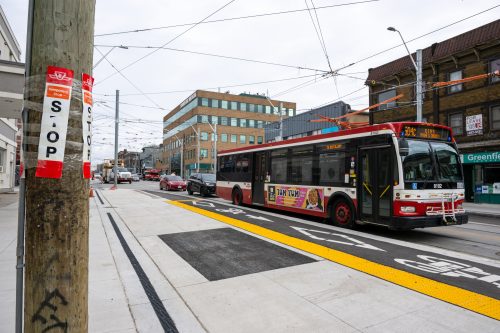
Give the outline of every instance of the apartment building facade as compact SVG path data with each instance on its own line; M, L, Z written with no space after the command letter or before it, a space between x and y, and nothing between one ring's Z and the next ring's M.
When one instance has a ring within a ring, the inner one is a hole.
M491 76L445 87L432 87L433 83L459 80L493 72L500 69L500 19L423 49L423 74L424 88L423 121L451 126L457 142L463 164L466 198L469 201L493 203L500 203L500 77ZM416 116L415 97L415 70L410 58L406 56L369 70L366 83L369 87L371 105L401 94L405 96L397 101L381 106L370 115L370 122L375 123L415 120Z
M187 176L195 172L214 172L216 151L264 143L264 125L271 123L280 119L279 110L281 105L283 119L296 114L296 103L274 100L270 100L262 95L220 93L201 90L197 90L164 117L163 122L163 144L162 169L169 173L173 172Z

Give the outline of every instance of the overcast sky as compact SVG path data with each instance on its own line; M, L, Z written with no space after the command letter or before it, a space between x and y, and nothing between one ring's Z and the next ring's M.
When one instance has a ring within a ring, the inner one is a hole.
M113 156L114 132L114 92L119 88L121 96L120 114L126 122L121 123L119 149L138 150L145 145L162 143L162 117L197 89L228 91L235 94L244 92L268 94L272 98L296 102L298 110L306 110L340 99L356 110L368 105L368 89L364 86L367 70L406 55L405 48L401 46L376 56L371 56L401 43L398 34L385 30L389 26L396 27L407 41L466 18L500 4L490 0L416 0L412 1L384 0L377 1L321 0L308 1L295 0L196 0L171 1L165 0L98 0L96 6L95 35L194 23L200 21L218 10L208 21L237 18L318 7L346 5L314 10L229 20L220 22L180 26L133 33L96 36L94 41L97 49L104 53L110 51L110 46L125 45L128 49L114 48L107 58L116 68L121 69L142 57L146 57L122 71L124 78L104 59L94 70L96 83L95 90L93 163ZM411 51L431 45L498 19L500 15L500 6L486 12L408 43ZM21 46L24 58L25 49L28 0L2 0L2 7ZM173 49L206 53L286 65L290 67L227 59L171 50L160 50L148 55L156 49L131 48L131 46L163 46L183 32L184 34L165 46ZM322 77L323 72L330 69L318 34L323 36L326 52L333 70L343 68L335 79ZM94 64L103 57L94 48ZM262 82L282 79L278 82ZM316 22L316 31L311 16Z

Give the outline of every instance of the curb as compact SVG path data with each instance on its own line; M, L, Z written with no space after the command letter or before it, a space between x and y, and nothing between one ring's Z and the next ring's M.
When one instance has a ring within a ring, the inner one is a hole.
M482 212L470 211L466 211L466 214L470 215L474 215L483 217L496 218L500 218L500 213L490 213Z

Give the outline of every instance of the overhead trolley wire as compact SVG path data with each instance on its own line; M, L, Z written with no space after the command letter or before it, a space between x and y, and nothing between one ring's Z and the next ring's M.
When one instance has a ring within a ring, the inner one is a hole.
M161 46L164 47L171 43L197 26L201 23L217 13L232 3L237 0L231 0L225 4L221 7L204 18L200 21L191 25L189 28L185 30L181 33L172 38L164 44ZM135 60L124 67L119 70L122 71L130 67L149 56L157 52L160 49L156 49L151 52L150 52L143 56ZM94 86L105 81L115 75L117 73L110 75L96 83Z
M223 55L204 52L194 51L182 49L172 48L167 47L163 46L151 46L129 45L120 45L126 47L130 49L133 48L145 49L166 50L194 54L207 56L240 61L256 63L290 68L302 70L308 70L312 71L328 73L330 71L326 70L295 65L282 64L274 62L257 60L232 56ZM97 47L117 47L114 45L94 45Z
M216 20L205 20L201 22L196 23L196 22L157 27L138 29L116 32L107 33L99 34L94 35L94 37L100 37L114 35L134 33L165 29L188 26L195 24L205 24L222 22L238 20L254 18L286 14L308 11L307 7L306 9L299 9L283 11L250 15L238 17L218 19ZM377 2L380 0L367 0L365 1L351 2L333 5L324 6L316 7L318 9L323 9L353 5L375 2Z

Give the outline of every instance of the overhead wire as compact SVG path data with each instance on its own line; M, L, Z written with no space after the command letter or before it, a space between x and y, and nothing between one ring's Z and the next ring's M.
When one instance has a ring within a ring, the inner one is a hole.
M239 57L223 55L204 52L194 51L182 49L173 48L162 46L151 46L129 45L120 45L126 47L130 49L136 48L141 49L155 49L156 51L161 50L166 50L185 53L201 55L220 58L248 62L270 65L276 66L296 69L303 70L308 70L318 72L322 72L326 73L330 71L326 70L295 65L284 64L268 61L250 59ZM117 47L114 45L98 44L94 47Z
M238 20L254 18L270 16L286 14L302 12L309 9L297 9L295 10L291 10L275 12L258 14L237 17L212 20L199 22L196 24L206 24L222 22ZM191 23L186 23L173 25L139 29L130 30L115 32L99 34L94 35L94 37L100 37L114 35L135 33L173 28L189 26L197 23L195 22ZM330 8L347 6L368 3L373 2L377 2L380 0L368 0L364 1L361 1L344 3L340 4L330 5L317 7L317 9L325 9Z
M231 0L225 4L221 7L204 18L191 26L162 45L162 47L164 47L171 43L185 34L197 26L202 22L209 18L228 6L236 0ZM156 49L137 59L127 65L119 70L122 71L130 67L149 56L157 52L160 49ZM117 73L110 75L96 83L94 86L105 81L115 75Z

